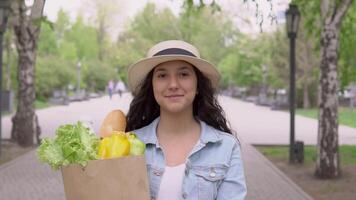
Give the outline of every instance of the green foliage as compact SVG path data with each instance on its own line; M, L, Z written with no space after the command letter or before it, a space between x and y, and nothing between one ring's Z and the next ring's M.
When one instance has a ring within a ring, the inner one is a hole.
M354 36L354 32L356 31L356 26L355 22L356 18L356 4L352 3L343 20L341 24L341 28L339 38L340 38L339 59L338 63L340 78L340 85L342 90L352 82L356 82L356 62L355 58L356 48L356 40ZM301 13L301 16L303 20L301 25L307 30L308 34L308 38L312 38L313 44L316 51L320 51L320 42L322 26L321 21L321 14L320 7L321 1L319 0L307 1L309 0L293 0L292 2L297 4ZM333 0L331 3L335 2L337 6L340 2Z
M165 9L161 11L157 10L154 4L148 3L142 12L137 15L132 23L131 28L132 32L137 33L139 37L146 39L153 43L153 44L164 40L175 39L180 39L180 32L178 28L178 22L176 18L169 9Z
M230 48L226 41L233 41L236 31L229 20L221 13L214 13L210 7L199 8L199 12L194 12L194 15L188 15L184 12L178 17L174 16L169 9L157 10L154 4L147 4L143 11L136 16L129 27L121 34L117 43L116 56L116 60L121 71L139 59L144 57L149 48L160 41L174 39L181 39L191 43L198 47L201 53L201 57L215 64L219 63L225 57Z
M51 54L54 55L58 53L58 49L56 39L56 34L52 27L51 26L47 24L43 24L41 27L41 31L38 45L38 54L41 55L47 55Z
M80 60L82 64L81 69L82 76L81 87L91 91L95 91L104 90L108 80L116 78L116 72L111 60L98 61L99 45L97 39L97 33L96 28L84 23L83 18L79 16L73 24L69 20L69 15L61 9L58 13L57 21L53 24L54 28L52 28L46 24L42 26L38 50L39 54L36 66L36 83L37 99L45 100L52 96L52 91L60 89L68 90L68 85L77 85L77 64Z
M198 47L200 51L202 57L217 65L230 50L230 46L234 39L237 34L237 30L233 28L232 22L228 20L224 13L214 13L210 7L205 7L201 9L199 14L197 14L193 17L188 17L183 14L180 19L180 28L184 40L190 42ZM230 44L227 42L230 41Z
M159 11L154 7L156 5L148 3L145 7L142 12L136 15L132 22L123 33L119 36L115 51L115 60L119 69L120 73L125 72L127 67L135 62L140 59L145 57L147 50L156 43L164 40L175 39L181 39L180 32L178 26L178 22L177 18L173 15L169 9L166 9ZM122 77L126 78L121 74Z
M68 31L69 31L71 25L70 21L70 17L69 14L64 11L65 10L60 9L57 14L57 19L54 25L57 36L58 39L61 40L64 38L64 34Z
M90 91L102 91L104 90L108 80L117 78L116 70L114 68L107 64L96 60L97 61L92 61L82 65L86 66L85 67L84 74L83 80L84 78L85 88L86 88Z
M97 41L97 37L96 30L95 28L84 24L83 18L80 16L78 16L76 22L71 26L71 30L65 33L65 40L74 44L75 44L76 49L77 51L77 55L79 60L96 59L98 56L99 44L95 41Z
M76 44L70 41L62 41L59 46L59 56L63 59L69 60L73 61L78 60L77 48Z
M236 84L237 81L234 79L237 77L241 77L237 74L236 70L237 72L236 68L238 67L238 57L236 54L232 53L224 57L224 58L219 64L219 70L222 76L221 79L221 86L222 88L226 88L231 85Z
M268 48L269 59L267 61L269 69L269 77L270 75L269 81L270 85L274 88L286 88L289 84L289 69L290 65L289 60L289 43L286 36L285 27L280 27L275 33L268 36L269 37L261 40L270 43L265 46Z
M339 62L341 83L341 90L348 86L352 82L356 82L356 40L355 36L356 28L356 3L353 3L346 14L342 24L340 38L340 58Z
M230 53L223 59L219 65L222 76L223 81L222 82L224 88L230 85L249 86L253 86L258 84L262 78L260 67L255 61L256 61L247 55L242 53Z
M75 63L71 62L70 61L53 56L47 56L45 57L38 57L36 65L36 84L35 82L37 99L41 99L44 100L51 97L53 90L58 89L66 89L69 84L72 83L74 84L76 79L75 78Z
M251 38L248 36L241 34L237 36L237 42L233 43L233 48L219 65L222 69L223 77L223 84L230 83L249 88L258 87L262 86L263 74L266 73L267 79L266 81L270 88L285 88L288 84L289 78L288 43L284 32L279 29L273 33L261 33L255 38ZM263 65L267 70L264 72ZM229 82L225 79L229 79ZM232 68L228 66L233 66Z

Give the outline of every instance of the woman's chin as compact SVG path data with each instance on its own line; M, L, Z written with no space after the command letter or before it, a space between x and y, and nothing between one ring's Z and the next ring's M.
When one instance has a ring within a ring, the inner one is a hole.
M176 114L183 112L185 110L183 106L181 105L172 105L165 107L165 108L164 110L169 113L178 113Z

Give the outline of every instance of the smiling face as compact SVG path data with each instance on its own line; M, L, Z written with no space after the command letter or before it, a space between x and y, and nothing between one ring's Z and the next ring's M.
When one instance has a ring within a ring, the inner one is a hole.
M153 87L154 96L157 102L160 106L161 111L176 113L186 111L192 112L193 107L193 103L197 90L197 77L192 65L184 61L170 61L161 64L154 68L152 83Z

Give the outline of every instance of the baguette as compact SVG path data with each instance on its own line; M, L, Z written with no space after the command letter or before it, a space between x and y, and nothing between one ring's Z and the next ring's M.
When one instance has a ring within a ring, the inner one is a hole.
M121 132L125 132L126 124L126 119L125 115L121 110L117 109L112 111L106 116L101 125L99 133L101 137L106 137L111 136L111 134L115 131Z

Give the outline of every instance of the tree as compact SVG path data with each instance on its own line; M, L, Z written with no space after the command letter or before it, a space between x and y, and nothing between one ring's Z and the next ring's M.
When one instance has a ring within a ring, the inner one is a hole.
M120 68L120 71L125 71L125 68L129 66L132 63L145 56L145 54L150 47L154 45L154 44L163 40L176 39L182 39L181 36L178 20L169 9L157 10L154 4L148 3L144 8L142 12L138 13L134 18L132 22L123 33L121 33L117 41L115 59Z
M183 36L183 40L187 41L193 44L198 47L202 58L206 59L215 64L218 64L225 55L230 51L233 46L234 41L238 31L234 28L230 20L223 13L213 12L213 9L210 7L204 7L199 10L199 13L195 13L194 17L188 18L185 13L182 13L179 18L181 35Z
M62 40L64 39L64 36L66 32L70 29L70 18L69 14L65 11L61 9L60 9L57 14L57 18L55 24L54 23L54 27L56 34L57 40L61 41Z
M97 35L97 41L99 49L98 52L98 59L103 62L105 56L107 52L105 51L107 50L110 43L110 39L108 34L109 32L109 25L112 24L113 18L116 13L118 13L119 9L117 0L108 0L104 1L98 0L90 0L89 2L93 4L94 9L96 13L94 16L95 16L95 20Z
M76 74L72 66L75 66L77 64L75 62L64 59L62 59L59 57L51 55L38 57L36 64L36 81L35 85L36 89L36 99L44 101L48 99L52 96L53 91L61 89L65 90L70 83L74 84L76 80Z
M268 43L264 49L259 56L262 57L268 57L267 63L269 71L269 84L274 88L278 89L282 88L287 89L289 82L289 73L288 50L288 45L285 28L284 26L278 28L275 33L270 34L270 38L261 38L262 42ZM257 43L259 44L255 44L257 50L258 49L263 48L261 43Z
M262 35L254 39L246 35L241 34L237 34L237 39L232 45L230 49L223 57L222 61L218 65L219 68L222 75L222 86L225 88L232 85L237 85L242 87L246 87L248 92L256 93L262 84L262 78L263 74L262 65L271 65L267 62L270 56L268 53L273 51L266 51L270 46L266 44L273 38L268 38L267 34Z
M319 91L319 119L318 134L317 157L315 176L322 178L335 178L340 176L340 165L338 149L338 100L339 84L338 69L339 47L339 42L340 28L344 17L353 0L330 1L326 0L321 0L320 9L321 7L321 20L322 24L321 37L321 59L320 68Z
M43 56L52 54L53 55L57 54L58 53L57 38L55 31L51 27L49 24L44 24L41 26L41 30L38 42L38 45L37 54Z
M37 143L39 143L40 128L37 116L34 109L34 103L36 94L35 91L35 74L36 52L37 44L40 31L40 25L43 13L45 2L45 0L34 0L32 7L27 7L24 0L13 1L14 19L14 31L16 38L16 46L19 58L18 59L18 83L19 85L17 94L18 98L17 108L15 116L12 119L13 124L12 125L11 138L18 142L22 146L30 146L34 144L34 139L37 139Z
M95 28L87 25L84 22L84 21L83 17L79 15L76 20L74 24L71 26L71 30L67 32L66 33L64 37L67 42L70 42L74 44L76 48L77 52L78 59L82 61L85 60L94 60L98 57L99 49L99 45L96 41L97 37L97 32Z

